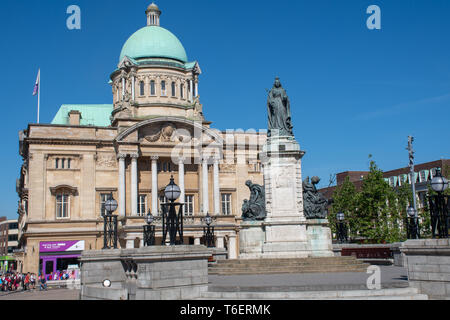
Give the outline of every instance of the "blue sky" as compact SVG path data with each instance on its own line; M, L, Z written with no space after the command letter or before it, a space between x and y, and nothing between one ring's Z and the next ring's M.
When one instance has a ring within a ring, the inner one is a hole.
M380 169L389 170L408 165L407 135L415 136L416 163L449 158L450 80L450 1L444 0L373 0L245 1L234 2L213 0L156 1L162 11L161 25L174 33L184 45L190 60L198 60L203 72L200 81L200 93L205 115L217 129L263 129L267 127L266 92L272 85L275 76L279 76L290 97L295 136L306 153L302 163L304 177L318 174L322 179L321 186L328 186L329 175L348 170L366 170L369 164L368 155L372 154ZM145 10L151 0L52 0L32 1L2 0L0 6L2 76L0 80L3 126L0 194L2 205L0 216L17 217L17 196L15 192L15 181L19 176L21 161L18 151L18 132L36 121L37 99L31 95L38 68L41 68L41 123L50 123L61 104L112 103L109 75L117 65L121 49L128 37L146 23ZM81 8L81 30L67 30L67 7L73 3ZM381 8L381 30L368 30L366 8L374 4Z

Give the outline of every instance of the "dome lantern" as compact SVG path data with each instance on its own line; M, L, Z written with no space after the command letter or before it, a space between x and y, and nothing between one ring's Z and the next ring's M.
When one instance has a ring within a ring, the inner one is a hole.
M160 26L160 19L161 11L160 11L158 6L154 3L153 3L149 5L146 11L147 19L147 26Z

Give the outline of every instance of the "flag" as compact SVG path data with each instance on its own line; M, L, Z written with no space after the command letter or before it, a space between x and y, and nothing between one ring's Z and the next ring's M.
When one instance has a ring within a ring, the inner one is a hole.
M40 82L40 69L39 69L35 85L34 87L33 96L36 96L38 94Z

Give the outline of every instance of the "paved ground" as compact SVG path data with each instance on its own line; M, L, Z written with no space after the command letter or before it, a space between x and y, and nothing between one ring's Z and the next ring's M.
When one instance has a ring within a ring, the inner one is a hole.
M341 273L325 273L291 274L257 275L245 275L223 276L209 275L210 287L210 291L295 291L299 290L304 291L336 290L367 289L367 280L371 275L364 272L345 272ZM381 284L382 288L387 288L404 287L408 286L407 276L407 272L405 268L392 266L380 266Z
M0 301L7 300L79 300L79 290L59 289L50 289L46 291L39 291L39 289L29 291L7 292L0 292Z
M262 291L317 290L334 290L365 289L367 280L370 275L363 272L361 273L330 273L322 274L318 273L300 274L251 275L227 276L221 276L213 275L209 276L210 286L210 290L227 291ZM0 292L0 300L79 300L79 290L59 289L50 289L47 291L39 291L38 289L34 291L16 292L10 293ZM390 266L379 266L381 273L381 283L382 287L403 287L408 286L405 268Z

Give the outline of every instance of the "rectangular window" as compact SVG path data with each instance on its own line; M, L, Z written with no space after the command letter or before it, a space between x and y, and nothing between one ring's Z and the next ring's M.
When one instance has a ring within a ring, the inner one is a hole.
M101 216L104 216L108 214L107 210L106 212L105 205L106 201L110 199L111 195L110 193L106 194L107 193L102 193L100 196L100 212Z
M146 215L147 207L147 196L145 195L139 195L138 202L138 210L137 214L140 216L142 216Z
M156 95L155 82L156 81L152 80L150 82L150 94L151 96L155 96Z
M173 81L171 85L172 97L176 97L176 83L174 82Z
M166 83L167 82L163 81L161 83L161 96L166 96L167 94L166 87Z
M140 96L144 96L145 92L145 86L144 81L141 81L140 84Z
M56 158L55 161L55 168L58 169L59 167L59 158Z
M180 84L180 95L181 99L184 99L184 85L182 84Z
M185 198L185 202L184 209L185 215L190 216L194 215L194 195L186 195Z
M56 197L56 217L59 218L68 218L70 213L69 210L70 200L69 195L65 194L57 194Z
M225 215L230 215L232 214L231 205L231 194L222 194L222 214Z
M160 196L159 199L159 208L161 208L161 204L167 203L169 202L165 196Z
M71 158L67 159L67 168L70 169L71 167L71 159L69 159Z

